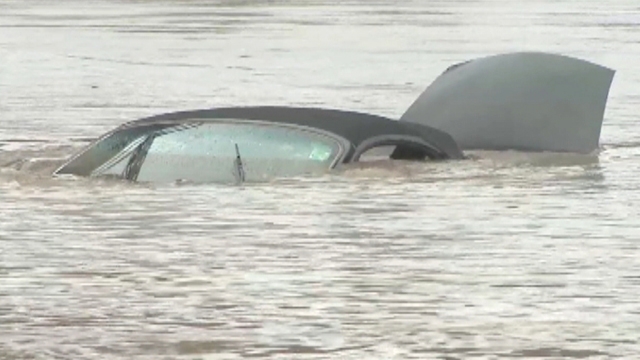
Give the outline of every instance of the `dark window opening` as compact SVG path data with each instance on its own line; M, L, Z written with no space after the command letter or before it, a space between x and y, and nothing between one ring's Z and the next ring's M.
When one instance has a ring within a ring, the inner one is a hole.
M394 151L390 154L390 158L396 160L402 160L423 161L427 158L429 154L427 150L424 146L420 146L415 144L402 144L395 147Z
M371 162L383 160L389 160L391 155L396 147L395 145L384 145L382 146L377 146L369 149L362 153L359 157L357 161L360 162Z

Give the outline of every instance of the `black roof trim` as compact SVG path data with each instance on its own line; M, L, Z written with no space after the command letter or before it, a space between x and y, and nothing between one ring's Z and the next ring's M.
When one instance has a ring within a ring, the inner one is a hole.
M377 115L348 111L322 108L274 106L254 106L250 107L234 107L218 108L176 112L157 115L133 121L122 125L119 129L150 125L163 122L178 122L182 120L233 119L258 120L298 125L315 128L334 133L347 139L357 147L364 141L370 138L386 135L405 136L416 136L431 144L442 151L443 158L462 158L463 154L451 136L444 132L424 125L407 122L401 122Z

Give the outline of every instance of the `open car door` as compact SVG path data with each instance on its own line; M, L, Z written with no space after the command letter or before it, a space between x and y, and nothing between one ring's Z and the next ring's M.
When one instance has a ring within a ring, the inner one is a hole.
M598 148L603 118L609 91L615 71L583 60L559 55L534 52L520 52L480 58L452 66L435 80L406 111L400 120L423 124L449 133L462 149L540 151L590 153Z

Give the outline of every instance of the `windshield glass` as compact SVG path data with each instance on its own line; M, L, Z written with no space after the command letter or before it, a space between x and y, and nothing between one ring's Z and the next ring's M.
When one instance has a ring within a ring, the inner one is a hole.
M130 163L140 162L132 167L137 181L150 182L169 182L179 180L198 182L233 182L244 181L251 182L266 181L275 177L292 176L327 171L342 152L342 147L336 139L315 132L270 124L232 122L192 124L188 127L177 127L155 136L144 154L137 154ZM126 167L131 155L100 169L103 174L121 173Z

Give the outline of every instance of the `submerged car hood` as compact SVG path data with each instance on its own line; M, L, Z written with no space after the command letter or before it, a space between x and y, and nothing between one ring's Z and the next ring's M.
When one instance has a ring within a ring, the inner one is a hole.
M597 149L609 90L614 76L614 71L605 67L575 58L547 53L531 52L520 52L480 58L452 66L435 80L403 114L401 121L412 122L430 126L450 134L462 149L545 151L590 153Z

